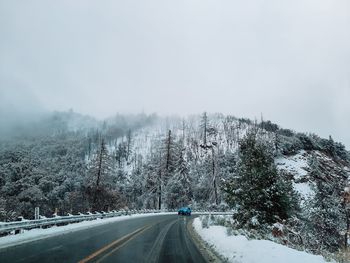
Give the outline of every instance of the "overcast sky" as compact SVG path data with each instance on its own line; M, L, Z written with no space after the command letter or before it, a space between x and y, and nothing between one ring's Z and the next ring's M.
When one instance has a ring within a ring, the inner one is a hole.
M117 113L157 112L163 114L178 114L199 113L203 111L231 114L241 117L259 118L261 114L284 127L300 131L311 131L324 136L332 135L337 140L343 141L350 149L350 0L344 0L239 0L159 0L61 1L0 0L0 112L25 112L45 110L64 110L72 108L76 111L102 118Z

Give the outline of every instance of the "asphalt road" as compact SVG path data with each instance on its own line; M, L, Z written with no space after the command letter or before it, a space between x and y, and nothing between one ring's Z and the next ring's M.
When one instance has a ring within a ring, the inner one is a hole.
M187 229L187 225L190 221L190 217L171 215L159 215L151 217L133 218L127 220L98 226L36 241L0 250L0 263L33 262L38 262L42 263L49 262L77 262L81 263L92 262L163 262L167 263L178 262L206 262L194 243Z

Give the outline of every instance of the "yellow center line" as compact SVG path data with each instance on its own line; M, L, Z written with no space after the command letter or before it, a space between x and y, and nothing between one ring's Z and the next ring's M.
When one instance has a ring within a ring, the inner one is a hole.
M92 254L81 260L77 263L86 263L94 259L100 255L104 252L112 247L117 245L117 247L103 257L104 258L114 252L118 249L124 244L135 237L151 227L153 226L151 225L152 226L147 226L140 228L129 234L122 237L103 247Z
M106 254L102 256L99 260L96 261L96 263L100 263L101 262L106 258L110 256L112 254L117 250L121 248L125 245L131 240L138 236L142 233L144 232L153 226L152 224L151 226L149 226L143 229L138 232L131 238L125 242L121 243L120 245L116 247Z

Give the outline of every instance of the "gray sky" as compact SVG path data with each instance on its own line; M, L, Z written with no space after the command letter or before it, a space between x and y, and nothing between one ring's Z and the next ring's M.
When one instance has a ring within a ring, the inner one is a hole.
M0 111L30 112L44 110L65 110L71 108L78 112L100 117L106 117L115 113L157 112L163 114L176 114L199 113L203 111L218 112L253 118L263 113L265 117L285 127L300 131L311 131L324 136L331 134L350 148L350 0L253 0L249 1L225 0L179 0L175 1L159 0L61 1L0 0Z

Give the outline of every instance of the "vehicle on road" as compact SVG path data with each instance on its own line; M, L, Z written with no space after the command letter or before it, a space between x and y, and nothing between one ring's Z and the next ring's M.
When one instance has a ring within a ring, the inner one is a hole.
M178 215L186 215L190 216L191 214L191 208L187 207L183 207L178 210Z

